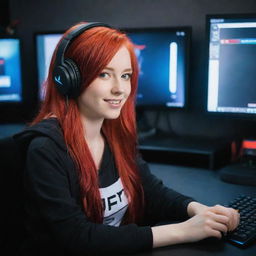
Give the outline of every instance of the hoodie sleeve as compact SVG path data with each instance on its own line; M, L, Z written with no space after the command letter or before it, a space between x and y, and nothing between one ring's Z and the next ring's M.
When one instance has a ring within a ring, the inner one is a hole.
M151 225L163 221L177 220L181 221L189 218L187 211L187 207L190 202L196 201L192 198L179 193L164 185L163 182L151 173L147 163L141 158L137 160L139 168L141 177L145 195L145 219Z
M33 140L28 149L26 169L25 168L24 179L25 190L29 196L30 202L36 213L45 225L50 237L57 241L58 244L73 255L78 255L90 253L95 254L106 253L104 254L119 253L132 253L152 248L153 241L151 228L147 226L142 227L132 224L116 227L93 223L89 221L79 205L71 194L69 179L67 172L67 167L58 147L50 138L44 137L40 137Z

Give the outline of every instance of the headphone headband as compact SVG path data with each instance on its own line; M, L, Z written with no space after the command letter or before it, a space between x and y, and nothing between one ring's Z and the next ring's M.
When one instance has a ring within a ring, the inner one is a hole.
M106 27L110 28L112 27L104 23L98 22L92 22L90 23L82 24L73 30L64 37L61 41L57 49L56 53L56 57L53 70L53 80L56 86L56 87L60 94L66 97L76 98L80 94L81 81L81 77L79 68L73 60L65 57L65 53L68 47L73 40L85 31L94 27Z
M107 27L111 28L111 26L107 24L99 22L91 22L89 23L83 24L79 26L68 34L62 39L58 48L56 54L55 66L63 64L64 60L64 55L68 47L73 40L85 31L91 28L96 27Z

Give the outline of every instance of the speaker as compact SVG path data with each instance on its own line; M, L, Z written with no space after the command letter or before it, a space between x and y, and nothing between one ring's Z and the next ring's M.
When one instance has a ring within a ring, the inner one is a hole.
M80 95L81 79L81 75L79 69L77 65L73 60L69 58L65 58L65 53L68 47L74 39L87 30L96 27L105 27L112 28L107 24L99 22L91 22L89 23L83 24L78 27L65 36L61 41L56 51L56 57L53 70L53 80L59 93L65 97L72 98L76 98Z
M249 165L251 164L244 162L246 163L238 162L240 163L235 163L231 165L229 165L225 167L220 170L220 178L224 181L229 183L245 185L256 186L256 167L254 166Z

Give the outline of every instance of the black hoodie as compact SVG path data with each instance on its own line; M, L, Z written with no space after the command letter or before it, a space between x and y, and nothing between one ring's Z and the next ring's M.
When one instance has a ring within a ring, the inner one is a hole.
M83 210L78 179L78 174L75 165L68 152L59 123L56 118L49 118L13 136L26 153L26 166L24 172L25 208L26 217L25 223L28 236L22 247L23 255L41 255L45 256L56 255L69 256L93 254L117 254L134 253L139 251L151 249L153 242L152 233L150 225L160 221L169 220L183 220L187 218L187 206L193 199L180 194L163 185L161 181L151 174L147 164L141 159L137 160L145 196L145 213L143 225L132 224L116 226L94 223L89 220ZM115 165L113 155L107 145L104 151L102 163L99 172L99 182L101 188L116 182L119 177Z

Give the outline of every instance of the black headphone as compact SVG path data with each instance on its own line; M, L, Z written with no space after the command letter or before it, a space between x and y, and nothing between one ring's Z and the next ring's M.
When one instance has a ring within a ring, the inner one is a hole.
M56 52L56 57L53 70L53 80L59 93L65 97L72 98L77 98L80 93L81 77L79 69L75 62L71 59L65 57L65 52L72 41L78 36L86 30L95 27L107 27L111 28L112 27L104 23L96 22L89 23L83 24L72 31L64 37L60 43Z

